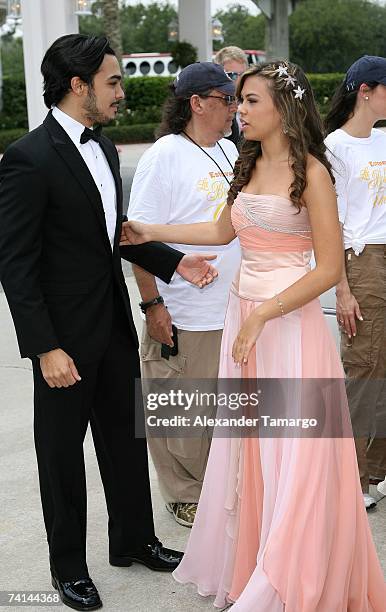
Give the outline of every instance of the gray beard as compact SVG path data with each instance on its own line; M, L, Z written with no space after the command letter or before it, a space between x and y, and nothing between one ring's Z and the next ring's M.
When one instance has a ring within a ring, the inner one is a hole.
M232 130L230 127L230 129L224 132L224 137L227 138L231 136L232 134Z

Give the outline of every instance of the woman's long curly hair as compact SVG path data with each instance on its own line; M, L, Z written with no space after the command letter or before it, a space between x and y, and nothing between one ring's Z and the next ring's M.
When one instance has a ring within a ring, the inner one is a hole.
M294 179L290 187L290 199L299 212L303 204L302 197L307 184L306 169L308 154L312 154L326 167L334 184L334 179L330 164L325 155L324 133L322 120L317 109L312 89L302 69L295 64L284 61L274 61L260 64L246 71L241 78L236 95L240 97L242 90L247 79L253 76L258 76L267 80L273 101L282 119L283 130L289 140L290 154L290 164L294 175ZM261 142L245 140L242 145L239 158L236 162L234 176L228 195L228 204L232 205L239 192L249 182L257 160L262 154ZM296 83L292 84L285 80L287 75L279 76L278 70L279 66L285 66L289 75L296 79ZM294 89L298 87L305 91L302 99L295 98Z

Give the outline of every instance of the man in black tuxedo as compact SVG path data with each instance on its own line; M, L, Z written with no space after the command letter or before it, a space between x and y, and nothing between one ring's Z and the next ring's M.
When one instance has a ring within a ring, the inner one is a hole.
M122 219L122 185L116 148L94 125L107 123L114 117L123 94L119 64L106 38L69 35L58 39L47 52L42 63L45 102L50 110L43 124L7 149L0 166L0 265L1 279L15 324L21 355L32 359L34 382L34 429L43 512L49 547L52 581L64 603L79 610L96 609L102 605L98 592L89 576L86 560L86 487L83 448L85 433L90 422L105 493L109 518L109 552L111 565L126 566L138 561L155 570L171 571L178 565L183 553L164 548L155 536L148 473L146 441L134 438L134 379L140 376L137 338L120 261L121 256L169 282L175 270L188 280L204 286L216 273L203 256L187 256L164 245L155 243L132 247L119 247Z

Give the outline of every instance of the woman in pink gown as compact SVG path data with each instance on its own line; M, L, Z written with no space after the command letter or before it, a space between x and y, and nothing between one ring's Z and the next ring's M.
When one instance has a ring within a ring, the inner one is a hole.
M344 379L341 364L317 297L339 281L343 257L335 194L330 166L325 157L322 130L309 83L299 67L284 62L259 65L245 73L239 86L241 103L239 109L246 141L237 164L227 204L218 222L181 226L147 226L131 221L124 227L123 242L134 243L156 240L187 244L224 244L238 235L242 249L241 267L230 293L221 350L220 378ZM386 587L371 535L362 499L354 444L351 437L222 438L214 436L197 513L185 555L174 576L179 583L194 583L202 596L214 596L214 606L221 608L232 603L232 612L386 612ZM344 422L348 410L345 396L336 406ZM311 271L309 265L312 248L315 253L316 269ZM190 135L199 142L199 134Z

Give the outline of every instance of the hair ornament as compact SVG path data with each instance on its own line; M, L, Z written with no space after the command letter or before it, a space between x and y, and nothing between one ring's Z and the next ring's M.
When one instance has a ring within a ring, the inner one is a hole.
M282 64L283 65L279 65L279 66L274 72L274 74L277 74L279 78L283 76L284 75L288 77L288 67Z
M300 84L298 87L293 89L293 91L295 95L295 99L300 99L301 101L305 92L305 89L301 89Z
M286 83L286 88L289 85L294 87L297 80L296 78L291 75L288 75L287 78L284 79Z
M283 78L284 76L285 87L292 87L294 94L294 99L302 100L303 96L305 92L305 89L301 89L300 85L296 85L297 81L296 77L292 74L288 72L290 67L284 64L279 64L278 68L272 73L278 78Z

